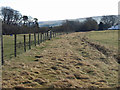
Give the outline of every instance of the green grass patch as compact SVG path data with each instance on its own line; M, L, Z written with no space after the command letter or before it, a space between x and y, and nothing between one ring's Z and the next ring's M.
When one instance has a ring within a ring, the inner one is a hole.
M108 46L108 47L112 47L117 48L118 46L118 30L106 30L104 31L92 31L87 33L87 36L91 41L100 43L101 44Z
M55 37L55 39L60 39L60 37Z
M13 36L7 35L3 35L3 52L4 50L3 55L4 53L4 59L10 59L14 57L14 34ZM17 49L17 55L18 55L24 52L24 34L17 34L17 47L16 45ZM26 36L26 50L29 50L29 34L25 34ZM35 35L31 34L31 48L34 48L35 46L34 40L34 36ZM38 34L36 34L36 46L38 43Z

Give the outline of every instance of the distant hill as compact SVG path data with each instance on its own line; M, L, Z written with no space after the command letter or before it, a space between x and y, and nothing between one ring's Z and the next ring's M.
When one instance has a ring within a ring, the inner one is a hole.
M58 20L54 21L47 21L39 22L39 26L42 27L57 26L59 26L64 22L66 21L64 20Z
M56 26L60 26L64 21L65 23L65 20L57 20L53 21L47 21L39 22L39 26L42 27ZM69 19L67 20L74 21L78 21L83 22L81 21L87 20L85 19L90 17L85 17L87 18L81 18L73 19ZM95 16L91 18L95 19L98 23L99 23L102 17L103 16Z

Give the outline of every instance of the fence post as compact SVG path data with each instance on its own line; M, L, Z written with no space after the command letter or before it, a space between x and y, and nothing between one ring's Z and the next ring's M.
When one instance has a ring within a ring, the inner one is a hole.
M49 37L48 36L48 30L47 33L47 41Z
M44 42L45 40L45 31L44 33Z
M53 32L51 32L51 38L53 38Z
M26 36L24 34L24 52L26 52Z
M0 40L1 48L0 46L1 50L0 53L1 51L0 55L1 53L1 63L3 66L4 62L3 51L3 40L2 27L2 20L0 18ZM0 73L3 72L1 71L0 71ZM2 79L1 77L0 81ZM1 85L0 84L0 86L1 86ZM1 74L0 74L0 75L1 75Z
M52 37L52 31L50 31L50 40Z
M50 30L48 33L48 38L50 41Z
M51 29L49 34L50 34L49 38L50 36L49 40L51 40Z
M16 48L16 43L17 35L15 33L14 38L14 56L16 57L17 56L16 53L17 49Z
M45 38L44 38L46 41L46 31L44 35Z
M40 34L39 32L39 45L41 43L41 39Z
M3 51L3 38L2 31L0 32L1 34L1 64L3 65L4 64ZM1 30L2 30L2 29L1 28Z
M42 32L41 34L41 40L40 38L42 44Z
M29 34L29 49L31 49L31 34Z
M53 36L52 37L53 33L51 30L51 39Z
M43 33L43 43L44 41L44 31Z
M36 47L36 33L34 33L34 43Z
M38 34L38 44L40 44L39 41L39 31Z

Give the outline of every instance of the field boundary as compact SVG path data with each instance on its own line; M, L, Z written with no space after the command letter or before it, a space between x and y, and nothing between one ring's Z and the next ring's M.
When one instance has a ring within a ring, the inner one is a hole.
M64 34L61 32L55 32L51 30L50 31L42 32L34 33L26 34L11 34L12 37L13 35L14 41L14 57L17 57L18 53L17 52L17 48L19 43L17 43L18 37L17 39L18 35L21 35L23 38L23 43L22 43L21 44L21 45L18 46L22 47L22 44L23 44L24 51L25 52L28 50L26 49L28 44L28 49L30 50L32 46L33 43L35 45L33 46L40 45L40 43L45 42L47 40L51 40L51 39L56 37L56 36ZM2 37L7 35L2 35L2 32L1 34L1 62L3 66L4 62L4 43L3 39L5 39ZM33 34L33 41L31 41L31 35ZM27 38L27 34L28 36L28 41L26 40Z

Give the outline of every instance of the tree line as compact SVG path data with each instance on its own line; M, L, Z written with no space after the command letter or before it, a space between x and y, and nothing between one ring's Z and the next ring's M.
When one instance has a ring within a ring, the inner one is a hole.
M40 32L40 31L42 32L43 30L46 31L46 28L39 29L38 19L37 18L33 18L30 16L22 15L20 12L9 7L1 7L0 13L2 20L3 35L4 34L8 34L23 33L29 33Z
M111 15L107 16L102 16L102 17L99 23L94 19L92 17L88 18L86 18L86 20L82 22L76 21L72 21L66 20L66 22L62 24L63 25L59 27L60 29L60 27L67 32L68 31L76 31L77 32L82 31L86 32L84 31L94 31L92 30L96 31L101 30L106 30L112 26L119 24L118 23L118 17L114 15Z
M9 7L1 7L1 11L0 15L2 16L3 23L14 25L19 25L20 26L24 25L29 26L33 26L38 25L38 19L37 18L33 18L30 16L22 15L20 12Z
M86 18L86 20L82 22L78 21L74 21L66 20L66 22L64 22L61 26L51 27L39 27L38 19L37 18L33 18L30 16L22 15L20 12L9 7L2 7L0 13L0 14L2 18L3 35L4 34L13 34L18 33L16 34L20 33L18 34L28 33L43 32L47 32L45 31L51 30L55 32L75 32L84 31L101 30L105 30L118 23L117 20L119 19L117 19L118 17L114 15L104 16L101 18L100 23L99 23L94 19L92 17L88 18Z

